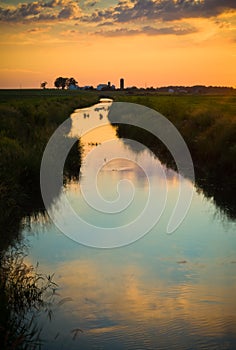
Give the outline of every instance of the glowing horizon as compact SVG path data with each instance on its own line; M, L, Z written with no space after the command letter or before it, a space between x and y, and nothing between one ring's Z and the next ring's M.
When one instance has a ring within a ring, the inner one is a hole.
M236 13L236 2L231 0L183 0L151 0L102 0L98 1L78 0L45 0L31 1L5 0L0 2L1 36L1 48L2 56L0 88L38 88L43 80L48 82L47 88L54 87L54 81L58 76L73 77L78 81L79 86L90 85L96 86L100 83L106 83L109 81L118 87L120 77L125 78L125 86L154 87L173 85L184 85L229 86L236 87L235 51Z

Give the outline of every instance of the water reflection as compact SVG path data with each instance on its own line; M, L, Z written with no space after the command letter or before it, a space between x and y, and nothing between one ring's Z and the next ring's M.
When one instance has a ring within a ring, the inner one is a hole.
M113 160L102 151L101 144L116 137L116 128L110 125L102 125L82 137L83 151L82 169L90 168L88 153L96 147L96 154L104 163L98 175L98 189L107 200L113 200L117 197L116 184L123 179L129 179L134 184L136 191L136 199L128 212L109 221L109 216L91 214L91 208L82 200L80 184L87 180L89 192L89 179L85 179L81 173L80 182L72 181L64 190L74 209L87 220L96 224L105 224L110 227L123 219L124 223L138 213L147 197L148 181L142 169L138 164L144 164L153 178L159 186L165 186L164 176L168 187L168 201L161 219L148 235L135 243L122 249L100 250L84 247L74 242L59 232L51 222L36 220L31 222L31 233L23 232L31 245L30 258L33 263L39 260L41 268L46 272L55 270L55 278L61 288L60 293L73 299L58 310L52 323L42 320L46 325L43 336L47 341L43 349L131 349L218 349L233 349L236 345L236 306L235 302L236 282L236 240L234 224L228 222L227 227L223 226L220 218L214 217L215 206L195 191L192 205L188 216L174 235L169 236L165 234L165 228L178 196L179 180L187 191L192 184L187 180L179 176L172 170L162 167L164 172L155 171L160 161L147 150L132 148L118 139L114 151L119 150L120 158ZM109 110L110 102L103 102L89 109L76 111L72 118L71 136L77 136L90 125L93 129L94 117L103 124ZM138 163L130 162L131 153ZM54 206L55 211L60 205L60 200ZM37 231L37 235L32 234Z
M194 343L198 349L200 344L204 347L212 349L220 342L233 346L235 340L236 318L234 307L234 296L236 288L236 281L232 279L232 274L235 270L229 262L223 265L214 261L207 261L207 257L202 257L203 263L199 263L197 259L191 258L184 264L178 264L175 256L160 258L158 247L156 257L151 251L151 258L148 258L148 253L140 242L138 247L117 251L113 254L109 252L100 253L92 249L74 249L70 254L70 249L63 251L57 244L57 255L64 254L63 262L52 263L59 283L65 295L69 295L74 301L66 305L63 313L57 315L56 328L54 323L48 326L52 335L56 329L60 334L60 340L65 346L70 338L70 330L74 327L80 327L83 331L76 344L71 343L70 348L75 349L79 344L84 349L91 349L93 344L98 344L105 349L109 349L115 338L119 348L140 349L151 349L158 348L158 344L165 348L191 348ZM179 249L170 249L176 255ZM150 347L144 346L147 341Z
M167 262L165 266L173 269L184 277L178 284L167 282L171 274L167 273L166 280L161 275L148 273L143 267L137 264L136 266L123 264L117 266L113 264L107 268L106 264L97 265L89 260L78 260L60 266L59 270L62 275L60 281L68 295L72 296L76 301L78 311L83 313L87 322L94 318L94 305L96 305L96 315L100 314L106 315L107 319L112 319L114 323L122 325L123 321L126 325L141 321L143 328L157 325L164 330L166 324L174 322L178 319L189 323L189 327L195 327L197 332L202 335L221 335L225 333L224 327L233 333L236 328L236 319L230 316L232 303L234 298L236 284L230 291L227 286L217 284L214 277L207 280L199 281L199 276L195 278L195 284L190 283L189 274L195 275L200 272L194 268L183 271ZM227 294L227 302L223 302L222 297ZM70 276L66 276L66 271L70 271ZM80 291L81 297L77 294L76 290ZM178 328L182 328L181 322ZM156 264L156 268L161 267Z

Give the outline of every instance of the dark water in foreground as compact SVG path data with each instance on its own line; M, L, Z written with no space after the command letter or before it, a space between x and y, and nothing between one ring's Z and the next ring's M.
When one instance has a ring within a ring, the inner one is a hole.
M181 178L172 170L166 170L163 166L168 188L168 196L166 206L160 220L148 234L133 244L117 249L104 250L86 247L74 242L58 230L50 220L32 218L30 229L23 230L23 235L29 246L29 259L32 264L39 262L40 270L45 273L55 272L55 280L59 286L59 295L71 298L55 310L52 320L42 319L43 329L42 336L45 340L43 349L174 349L236 349L236 235L235 224L219 213L213 203L194 190L193 201L187 216L176 232L170 235L166 234L166 226L178 196L179 180L186 192L193 186L188 180ZM127 210L126 214L121 213L115 217L95 212L83 201L80 186L85 179L81 176L81 182L72 182L64 190L73 207L84 219L98 226L114 227L120 223L125 224L139 215L148 196L148 182L142 170L128 159L136 159L137 163L145 163L158 186L165 186L163 175L155 170L160 163L148 150L135 150L119 140L115 147L121 158L112 161L99 149L101 143L115 137L115 129L111 126L96 129L83 137L84 151L83 169L87 170L86 185L94 180L88 176L92 166L85 158L91 149L96 149L98 159L103 159L104 165L98 176L98 187L102 195L108 200L113 200L117 197L116 186L120 180L129 179L133 184L136 191L133 204ZM95 119L107 118L107 108L110 104L104 102L89 109L78 111L73 115L72 135L79 135L85 123L94 123ZM51 210L56 212L61 204L59 197Z

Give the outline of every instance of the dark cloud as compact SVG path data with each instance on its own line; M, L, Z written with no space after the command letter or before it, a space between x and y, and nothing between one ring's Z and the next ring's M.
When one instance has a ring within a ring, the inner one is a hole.
M80 13L80 9L78 7L76 3L70 2L64 7L63 8L58 15L58 19L78 19L79 13Z
M130 29L120 28L115 30L105 31L99 31L95 33L95 34L107 37L129 36L140 35L156 36L159 35L185 35L196 32L196 28L188 26L186 27L182 27L178 26L178 27L172 26L160 28L157 28L149 26L144 26L143 28L139 29Z
M0 5L0 20L4 22L50 21L57 20L77 19L80 17L81 21L87 22L102 23L106 22L125 23L142 20L142 19L151 20L171 21L190 18L205 18L216 17L225 12L236 10L236 0L121 0L115 6L102 9L95 9L92 14L84 15L81 19L80 7L77 0L40 0L29 3L19 3L17 6L9 8ZM85 4L90 9L94 7L97 2L96 0L88 0Z
M10 8L0 7L0 21L5 22L23 22L46 21L50 21L72 19L77 19L80 15L80 8L76 1L68 0L52 0L48 2L41 0L30 3L22 3L18 4L15 8Z
M100 10L96 10L90 15L86 15L81 18L82 21L84 22L88 22L93 23L105 21L114 21L115 19L115 15L114 8L107 8L109 9Z
M25 4L27 3L20 4L14 9L9 9L1 8L0 6L0 20L3 21L17 21L17 19L31 18L40 14L42 7L40 2L33 2L35 3L31 3Z
M49 2L42 5L45 7L52 8L58 6L58 1L54 0L51 0L53 1L49 1Z
M236 0L183 0L132 0L131 3L127 1L121 1L114 7L99 11L95 11L91 16L84 17L85 21L97 22L111 20L121 23L130 22L135 20L144 19L171 21L189 18L204 18L215 17L227 11L236 10Z

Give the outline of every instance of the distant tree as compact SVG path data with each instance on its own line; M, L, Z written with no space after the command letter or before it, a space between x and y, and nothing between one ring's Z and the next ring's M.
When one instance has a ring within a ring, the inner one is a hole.
M40 86L42 89L46 89L46 85L49 84L45 81L41 83Z
M65 88L67 85L68 78L59 77L55 80L54 84L57 89L65 89Z
M70 87L68 86L74 85L72 86L77 86L78 82L72 77L68 79L67 78L66 85L68 89Z

